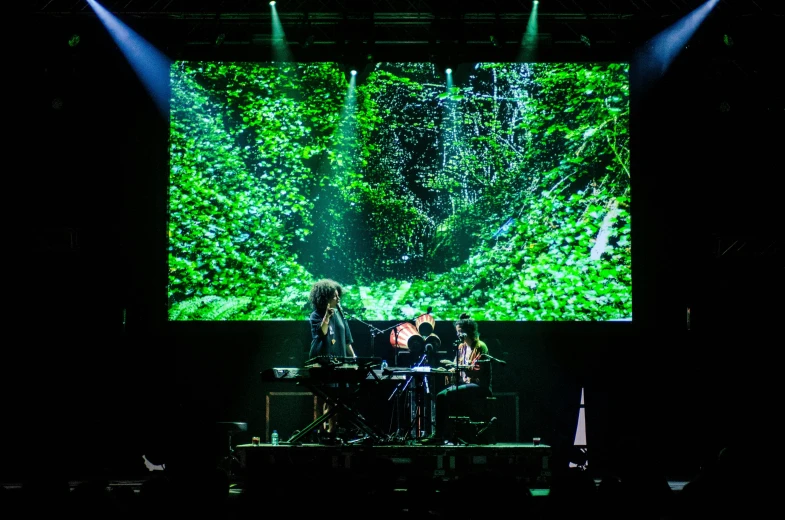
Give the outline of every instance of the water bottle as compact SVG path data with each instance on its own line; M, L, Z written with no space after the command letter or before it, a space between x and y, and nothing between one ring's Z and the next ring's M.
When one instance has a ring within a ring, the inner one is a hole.
M383 371L388 368L388 364L386 360L382 360L381 365L381 370Z
M278 430L273 430L271 436L271 442L273 446L275 446L279 445L279 435L277 431Z

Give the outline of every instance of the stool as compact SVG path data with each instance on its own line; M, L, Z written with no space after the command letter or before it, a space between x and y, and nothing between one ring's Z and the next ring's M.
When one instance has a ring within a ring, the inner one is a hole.
M247 432L248 428L247 423L243 422L217 422L216 426L219 431L225 432L228 444L228 452L220 459L221 461L220 466L225 468L231 478L233 474L232 467L233 463L241 464L239 460L235 455L235 451L233 447L232 436L237 432Z
M454 444L496 444L495 433L494 432L497 420L495 416L489 417L496 397L489 396L482 398L467 410L470 415L447 416L451 426L450 430L452 433L449 440Z

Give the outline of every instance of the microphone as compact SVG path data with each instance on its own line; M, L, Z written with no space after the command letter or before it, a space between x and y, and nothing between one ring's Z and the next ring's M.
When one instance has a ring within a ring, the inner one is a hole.
M426 314L431 314L432 310L433 310L433 307L432 306L428 306L427 309Z

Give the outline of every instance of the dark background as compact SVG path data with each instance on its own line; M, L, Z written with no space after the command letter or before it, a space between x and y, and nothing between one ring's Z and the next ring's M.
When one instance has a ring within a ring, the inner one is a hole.
M8 152L25 156L7 164L8 189L23 239L10 248L13 295L3 364L6 374L2 479L15 480L43 467L59 469L73 478L98 473L115 475L144 474L140 454L196 438L212 439L215 421L248 421L248 436L264 434L265 393L276 389L260 383L259 371L274 366L298 366L307 356L307 322L173 323L166 322L166 201L168 128L122 55L101 26L91 18L31 16L19 25L28 30L23 64L20 143ZM634 321L630 323L480 323L481 334L495 356L508 360L493 389L520 394L521 442L536 435L565 453L573 438L581 387L585 389L589 467L596 472L614 471L627 460L637 460L672 475L692 475L725 444L743 442L765 448L769 421L776 412L771 388L776 380L782 279L780 194L783 100L773 80L780 44L771 32L776 17L765 16L733 24L734 47L718 43L728 26L708 25L656 85L633 85L632 124L632 188ZM351 324L360 355L390 356L388 337L372 337L365 324ZM171 56L189 58L173 36L151 30L145 35ZM628 59L634 40L628 39L599 58ZM446 346L452 339L452 317L440 317L436 329ZM552 50L552 59L578 59L586 53L570 46ZM388 58L411 59L410 49L389 47ZM78 31L82 40L76 48L67 47L68 36ZM686 307L691 306L691 331L686 326ZM231 60L231 49L213 55ZM395 323L374 323L383 330ZM221 439L203 449L214 451Z

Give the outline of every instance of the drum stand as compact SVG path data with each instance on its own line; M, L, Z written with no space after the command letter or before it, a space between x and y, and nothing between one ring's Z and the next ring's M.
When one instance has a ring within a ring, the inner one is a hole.
M411 422L401 437L399 431L397 436L403 444L409 439L413 428L417 427L414 438L418 440L422 439L422 434L424 427L431 427L432 421L431 414L425 415L425 409L427 405L425 397L429 391L427 380L427 372L413 373L406 382L398 384L388 399L388 401L397 396L399 399L405 396L412 397L414 413ZM421 367L427 357L425 353L415 365L415 367ZM413 387L409 386L414 381Z
M414 388L410 391L414 392L414 416L411 423L408 428L404 437L404 442L412 431L412 428L416 428L414 438L418 441L422 439L425 427L431 427L431 418L429 413L427 418L425 415L425 409L427 405L425 397L429 391L426 372L412 375L412 377L415 381Z

